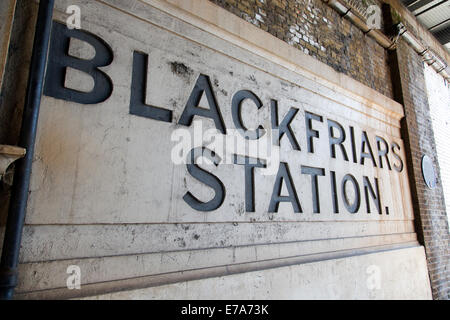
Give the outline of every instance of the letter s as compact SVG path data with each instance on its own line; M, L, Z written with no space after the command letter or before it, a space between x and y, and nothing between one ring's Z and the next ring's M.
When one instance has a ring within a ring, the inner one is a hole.
M225 197L225 188L221 181L214 175L202 169L196 164L196 160L201 157L205 157L214 162L214 165L218 165L221 159L212 151L204 147L198 147L191 150L188 156L188 161L187 168L189 173L196 179L214 189L215 195L213 199L207 202L203 202L199 200L188 191L184 196L183 199L186 203L194 209L200 211L213 211L221 206Z

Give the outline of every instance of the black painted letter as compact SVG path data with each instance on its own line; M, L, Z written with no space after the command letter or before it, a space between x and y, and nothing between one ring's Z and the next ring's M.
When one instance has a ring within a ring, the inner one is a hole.
M314 153L313 137L314 138L319 138L319 131L312 129L312 120L323 122L323 120L322 116L311 113L307 111L305 111L305 120L306 128L307 148L309 153Z
M360 192L359 185L354 176L350 174L346 174L348 175L345 175L342 181L341 188L341 192L345 207L351 213L355 213L359 210L360 206ZM350 203L350 199L347 195L346 186L347 182L351 182L353 186L354 190L355 198L353 202L354 203Z
M226 134L226 128L213 92L209 78L207 75L200 74L194 87L189 98L184 110L178 122L178 123L186 126L190 126L195 115L213 119L214 122L217 129L221 131L222 134ZM203 94L205 92L209 106L209 110L198 106L199 103Z
M399 162L399 164L398 165L394 163L393 165L394 169L398 172L402 172L403 168L403 162L401 158L395 151L395 149L398 149L400 152L400 147L397 143L393 142L391 147L392 153L394 156Z
M95 104L103 102L110 97L113 89L113 85L110 77L98 68L109 65L113 60L113 54L109 45L104 41L95 35L85 31L74 29L69 29L66 25L53 21L51 40L46 75L44 94L56 98L83 104ZM83 92L65 87L65 82L67 67L81 71L90 75L94 81L94 88L89 92ZM90 60L82 59L68 55L71 38L75 38L88 43L94 47L95 51L95 56Z
M183 197L183 200L194 209L200 211L211 211L215 210L221 206L225 198L225 188L222 182L214 175L199 167L195 162L200 157L206 157L212 161L217 167L221 159L213 152L205 147L199 147L191 150L188 156L189 157L187 167L189 173L195 178L213 189L215 193L215 195L213 199L207 202L203 202L199 200L188 191Z
M389 151L389 147L387 143L382 137L376 136L377 146L378 151L379 161L380 168L383 168L383 156L386 160L387 164L389 170L392 170L391 167L389 159L387 155ZM384 146L383 148L381 145L382 143Z
M274 186L268 211L272 213L274 212L278 212L279 204L281 202L291 202L295 213L301 213L302 209L299 201L297 195L295 187L291 176L289 171L288 164L283 162L280 162L278 171ZM281 196L282 182L285 182L288 192L288 196Z
M279 133L278 138L276 143L279 147L281 140L285 133L287 137L292 146L293 150L301 150L290 125L299 110L296 108L291 107L289 111L286 115L281 123L279 125L278 116L278 104L276 100L271 100L271 115L272 129L278 129Z
M378 179L374 177L375 185L375 192L367 176L364 176L363 179L364 188L365 196L366 203L367 213L370 213L369 192L371 197L374 201L378 212L380 214L382 214L381 209L381 202L379 192Z
M133 65L131 89L129 113L135 115L166 122L172 122L172 111L164 109L159 107L147 105L145 104L146 96L147 81L148 59L148 55L134 51L133 56Z
M318 168L305 166L301 166L301 173L311 175L311 186L312 190L313 208L313 212L316 213L320 213L320 202L319 195L318 180L317 176L324 176L326 171L322 168Z
M331 190L333 209L334 213L338 214L339 212L339 208L337 192L336 179L336 175L335 171L330 171L330 176Z
M254 167L260 168L264 168L267 166L258 159L256 159L234 155L234 163L240 165L245 165L245 196L246 212L255 212L255 201L254 180Z
M377 167L376 163L372 150L367 134L364 130L362 134L362 135L360 159L360 164L364 166L364 162L365 158L370 158L372 161L374 167ZM366 144L368 147L369 153L365 152L365 148Z
M257 107L258 111L262 107L262 103L258 97L252 92L248 90L240 90L233 95L232 102L232 116L234 124L244 138L250 140L256 140L260 138L264 133L264 129L261 125L255 130L251 131L246 128L243 124L241 114L242 110L242 104L245 99L248 99L253 101Z
M346 138L346 134L344 128L338 122L328 119L327 122L328 124L329 138L330 154L332 158L336 158L336 153L335 148L338 144L342 152L343 157L345 161L348 161L348 158L346 150L344 145L343 144ZM337 129L339 132L339 137L335 137L334 133L334 129Z

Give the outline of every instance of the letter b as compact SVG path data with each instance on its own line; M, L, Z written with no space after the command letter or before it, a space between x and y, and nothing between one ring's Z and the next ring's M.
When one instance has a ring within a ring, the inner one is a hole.
M111 49L108 44L98 37L85 31L67 28L66 25L53 21L52 34L46 76L44 94L56 98L83 104L94 104L102 102L109 98L112 92L113 87L112 82L108 75L98 69L100 67L109 65L113 60L113 54ZM76 90L67 88L64 86L67 68L67 66L89 74L94 79L94 87L92 91L88 92L83 92ZM81 59L69 55L70 38L76 38L92 45L95 50L95 56L90 60Z

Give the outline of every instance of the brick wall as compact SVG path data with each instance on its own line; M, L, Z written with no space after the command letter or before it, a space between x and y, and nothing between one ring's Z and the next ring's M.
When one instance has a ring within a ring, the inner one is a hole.
M392 98L392 88L388 63L388 53L371 38L367 36L349 21L340 17L340 15L321 0L209 0L216 4L299 49L332 67L337 71L344 73L387 96Z
M405 116L402 130L406 148L408 169L416 221L416 230L420 241L425 247L428 267L432 289L434 299L449 299L449 293L450 270L449 261L449 233L441 179L434 136L426 90L424 70L421 57L401 39L396 50L392 57L398 61L398 71L396 94L396 99L403 103L405 110ZM433 160L438 182L436 188L429 189L422 178L421 159L426 154Z

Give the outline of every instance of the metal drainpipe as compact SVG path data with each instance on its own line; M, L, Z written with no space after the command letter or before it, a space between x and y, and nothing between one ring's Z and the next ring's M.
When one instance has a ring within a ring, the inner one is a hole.
M429 65L446 80L450 82L450 75L448 71L448 66L445 60L428 48L422 45L421 41L417 38L409 31L406 28L401 22L397 26L398 36L400 36L422 57L423 61ZM338 0L322 0L344 17L348 19L361 30L366 34L372 37L383 47L388 50L395 50L397 40L393 41L377 30L369 28L367 24L356 15L351 12L351 8L347 7L345 4Z
M427 48L425 48L415 36L405 28L404 24L399 24L398 26L399 35L403 37L408 44L422 57L425 62L429 65L446 80L450 82L450 75L447 71L447 65L445 61ZM364 21L363 21L356 15L351 12L351 8L348 8L345 4L338 0L322 0L344 17L348 19L366 34L374 38L380 45L389 50L394 50L396 43L388 38L382 33L377 30L370 29Z
M49 41L51 29L54 4L54 0L41 0L39 4L30 68L24 107L19 142L19 146L26 149L26 156L16 162L14 177L14 182L12 187L10 203L4 238L0 267L0 299L5 300L12 299L17 282L19 253L26 211L28 196L30 179L37 125L45 71Z
M352 22L356 26L366 34L373 38L378 43L384 48L389 50L393 50L395 44L391 40L378 30L372 29L360 18L350 10L352 9L348 7L343 3L337 0L322 0L327 4L341 14L341 16L346 18Z
M407 30L405 26L401 23L397 26L398 30L403 38L423 59L427 64L431 66L434 70L448 81L450 81L450 75L447 71L447 63L441 58L433 52L423 45L421 44L420 40L415 37L411 32Z

